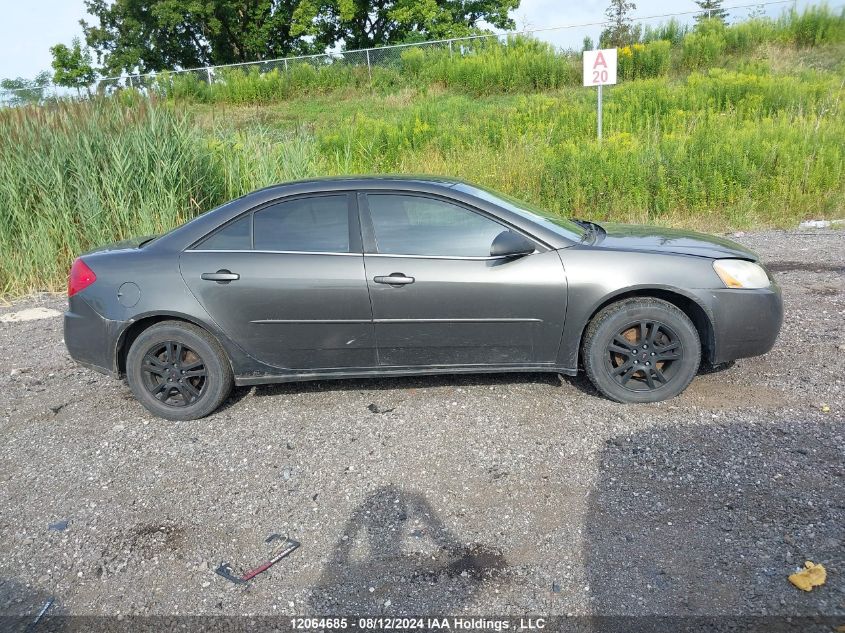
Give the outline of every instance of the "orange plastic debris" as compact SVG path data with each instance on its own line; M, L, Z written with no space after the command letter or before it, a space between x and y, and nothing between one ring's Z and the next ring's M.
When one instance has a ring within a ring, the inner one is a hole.
M811 561L805 561L805 568L798 572L791 574L787 579L796 587L807 592L811 591L813 587L823 585L826 580L826 570L824 566L820 564L815 564Z

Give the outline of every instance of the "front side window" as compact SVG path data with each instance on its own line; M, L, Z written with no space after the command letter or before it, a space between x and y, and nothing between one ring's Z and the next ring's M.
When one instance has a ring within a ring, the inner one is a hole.
M318 252L350 252L348 198L343 194L294 199L277 203L255 212L253 221L254 245L255 250Z
M493 241L506 227L486 217L454 204L441 200L419 196L396 194L370 194L367 198L379 254L461 257L489 257Z

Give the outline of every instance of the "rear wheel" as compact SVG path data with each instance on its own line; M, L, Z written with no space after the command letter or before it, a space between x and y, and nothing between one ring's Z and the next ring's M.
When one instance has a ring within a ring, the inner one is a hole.
M697 330L686 314L669 302L653 298L633 298L612 304L599 312L589 325L585 334L582 353L585 369L592 383L603 395L618 402L633 403L655 402L675 397L687 387L697 372L701 356L701 347Z
M143 331L134 341L127 356L126 370L128 383L134 395L143 406L156 416L171 420L191 420L204 417L219 407L231 391L233 383L232 371L225 353L217 341L206 332L195 325L177 321L165 321L157 324Z

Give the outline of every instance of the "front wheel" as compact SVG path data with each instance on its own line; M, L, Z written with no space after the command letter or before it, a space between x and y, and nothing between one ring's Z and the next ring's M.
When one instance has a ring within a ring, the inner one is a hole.
M686 314L669 302L654 298L633 298L609 305L596 315L586 330L582 351L584 365L588 376L596 388L605 396L618 402L629 403L655 402L672 398L683 392L697 373L701 357L701 347L697 330Z
M219 407L232 390L233 374L225 352L216 340L206 332L195 325L178 321L164 321L144 330L131 345L127 358L126 367L127 380L134 395L141 404L154 415L171 420L192 420L204 417Z

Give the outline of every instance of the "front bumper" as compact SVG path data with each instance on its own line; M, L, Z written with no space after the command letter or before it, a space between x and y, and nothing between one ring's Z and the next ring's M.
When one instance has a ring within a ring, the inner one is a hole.
M64 340L70 356L81 365L113 377L119 376L115 351L120 322L107 320L97 312L78 294L69 298L69 307L64 316Z
M774 346L783 321L783 304L779 287L774 285L769 288L749 290L733 289L719 289L707 291L706 303L710 309L714 336L712 356L710 360L714 365L742 358L765 354Z

